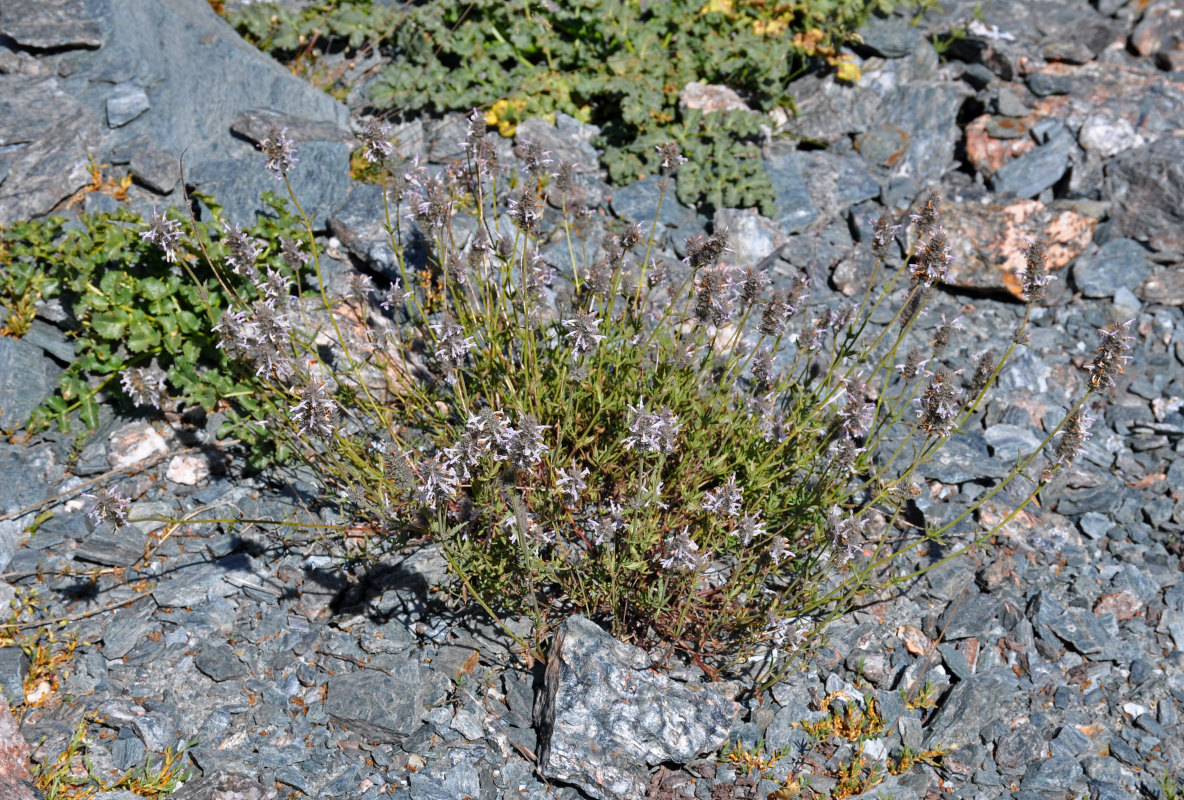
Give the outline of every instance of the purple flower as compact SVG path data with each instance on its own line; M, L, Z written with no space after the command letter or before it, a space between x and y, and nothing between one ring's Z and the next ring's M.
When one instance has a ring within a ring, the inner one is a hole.
M668 555L660 559L659 562L663 568L684 571L694 570L708 558L709 554L698 555L699 547L689 536L687 526L679 534L668 537L664 545Z
M581 356L595 349L598 343L606 336L597 332L601 320L596 317L595 311L577 311L572 319L564 320L562 324L571 330L564 337L572 340L573 352L573 359L577 359Z

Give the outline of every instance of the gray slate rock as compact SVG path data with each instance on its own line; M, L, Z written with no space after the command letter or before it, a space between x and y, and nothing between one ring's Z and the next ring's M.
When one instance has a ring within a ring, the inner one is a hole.
M267 785L245 775L219 771L186 782L183 787L170 796L172 800L275 800L278 793L274 785Z
M579 615L567 619L557 631L547 665L545 691L537 708L535 721L540 743L538 770L545 777L572 783L599 800L645 798L649 782L649 765L671 761L684 764L698 755L720 747L738 720L741 706L703 687L681 685L650 669L650 657L639 648L615 640L593 622Z
M370 184L356 184L351 187L344 203L328 217L328 227L333 234L351 254L391 280L401 279L398 260L385 227L386 219L382 187ZM427 262L429 247L427 240L410 220L402 220L399 228L402 235L401 243L409 272L421 269ZM390 199L392 223L397 212Z
M127 124L144 113L150 108L151 104L145 90L136 83L123 83L113 87L106 101L106 113L107 123L110 128L117 128Z
M1077 258L1072 267L1072 280L1084 297L1095 298L1113 297L1118 288L1133 289L1149 277L1154 267L1144 246L1130 238L1116 238L1108 241L1094 254Z
M1007 163L996 172L992 179L992 187L996 193L1024 198L1032 198L1056 184L1068 169L1070 156L1077 150L1074 139L1065 131L1035 149Z
M922 42L922 36L920 30L903 18L894 16L886 18L872 17L858 32L863 41L855 48L884 58L899 58L907 55Z
M417 661L407 658L401 671L392 674L366 669L351 673L339 673L328 680L328 693L324 706L325 711L335 722L375 742L397 741L414 731L425 716L424 700L425 684L420 675L421 670Z
M693 210L681 204L675 196L673 182L662 199L660 213L658 207L661 191L658 185L661 180L660 176L653 175L614 191L610 203L613 214L627 223L639 223L647 227L654 218L655 212L659 223L675 227L685 228L696 227L699 219Z
M50 77L32 80L24 75L0 75L0 150L7 165L4 179L0 186L0 223L32 218L47 213L61 201L91 182L88 157L99 145L99 127L94 115L61 87L57 79Z
M76 559L104 565L126 567L133 565L144 556L147 537L137 525L131 524L114 531L101 529L96 531L78 545L74 553Z
M1178 137L1166 136L1149 145L1128 150L1115 157L1106 170L1105 192L1111 202L1117 229L1121 235L1149 243L1155 249L1178 253L1184 250L1184 208L1180 207L1179 198L1184 195L1184 141Z
M156 605L150 597L143 597L114 613L108 620L103 636L104 643L103 654L107 659L118 659L126 655L142 642L145 635L156 626L152 616L156 609Z
M104 42L98 18L91 12L97 4L81 0L7 0L0 8L0 33L24 47L47 50L100 47Z
M345 106L296 76L239 37L205 0L107 0L107 11L99 20L106 43L100 50L81 52L72 60L73 72L62 84L98 117L103 115L112 84L135 83L143 88L151 107L112 132L112 148L142 138L175 160L185 151L186 178L197 190L214 194L232 221L251 224L257 212L268 210L259 202L259 191L286 192L264 167L264 158L249 138L231 131L241 114L262 109L299 119L318 130L315 139L300 141L293 136L299 160L291 174L295 191L318 226L323 226L325 215L344 200L348 181L348 112ZM161 31L168 31L168 48L160 47ZM200 78L193 69L200 64Z

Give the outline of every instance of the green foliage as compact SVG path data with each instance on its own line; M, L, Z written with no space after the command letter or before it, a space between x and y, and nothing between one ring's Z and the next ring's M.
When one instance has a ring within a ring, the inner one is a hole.
M888 0L810 0L799 4L733 0L665 0L653 4L629 0L578 0L556 3L533 0L442 0L384 6L365 0L338 0L313 5L298 13L270 3L250 4L229 18L243 36L281 59L302 61L314 51L313 43L335 40L356 49L367 41L390 59L369 86L375 106L410 115L482 108L503 135L511 135L518 123L531 116L551 118L560 111L603 128L597 143L612 181L620 186L658 171L653 144L676 139L704 172L688 169L678 177L678 198L707 212L716 206L757 207L771 215L774 194L756 155L761 114L730 114L714 120L679 108L678 95L690 81L726 85L740 92L752 108L762 112L790 102L787 85L816 56L837 63L837 49L875 8L887 8Z
M172 399L213 412L226 397L246 394L250 390L219 348L212 327L231 303L223 287L198 256L202 247L214 258L224 257L224 246L212 237L218 222L193 224L176 216L192 244L183 258L192 260L190 275L165 260L160 249L140 238L145 220L125 209L111 214L84 215L74 224L59 216L15 224L0 231L0 302L10 310L10 320L27 315L39 304L56 299L69 311L76 357L60 378L59 391L34 412L29 424L33 432L56 423L63 432L69 431L73 411L88 428L97 427L100 392L121 393L119 378L124 369L155 364L165 372ZM260 219L247 233L268 244L260 262L291 276L291 271L278 256L280 236L290 236L298 220L277 197L267 196L266 201L275 215ZM231 423L225 432L267 449L255 426L247 424L253 410L247 401L230 414ZM239 290L254 291L245 280ZM211 199L206 206L221 211Z

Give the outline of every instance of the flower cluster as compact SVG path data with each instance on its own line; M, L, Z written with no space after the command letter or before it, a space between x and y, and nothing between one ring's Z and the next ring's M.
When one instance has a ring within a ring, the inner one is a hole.
M630 435L624 439L626 449L646 453L655 452L669 454L675 452L679 427L677 416L669 409L663 409L656 414L644 409L644 398L635 406L627 406L629 414L627 425Z
M176 263L181 250L181 232L179 223L160 214L154 209L147 229L140 234L142 240L155 244L163 250L167 262Z
M288 129L285 127L279 130L272 128L268 135L259 144L260 149L266 157L266 167L273 172L277 180L283 180L298 161L294 144L287 136Z

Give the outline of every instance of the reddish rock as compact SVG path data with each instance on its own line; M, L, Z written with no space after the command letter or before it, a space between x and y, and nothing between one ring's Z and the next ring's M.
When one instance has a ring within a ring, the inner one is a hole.
M1035 148L1036 144L1030 137L1001 139L988 135L987 128L992 119L990 115L981 115L966 126L966 148L968 159L978 172L986 177L991 177L1004 165L1013 159ZM1015 124L1024 124L1023 120L1010 120Z
M943 212L944 223L948 232L953 260L944 282L951 286L992 291L1005 290L1020 299L1021 293L1017 275L1025 263L1024 251L1029 240L1042 236L1048 243L1046 263L1050 273L1062 269L1084 250L1091 240L1097 220L1066 208L1047 206L1035 200L1021 199L1002 203L954 202L946 205Z
M697 109L707 113L719 111L752 111L736 91L726 86L689 82L679 94L679 106L684 109Z
M1095 605L1093 611L1097 614L1108 612L1113 612L1119 621L1130 620L1142 611L1143 605L1135 595L1126 589L1116 593L1103 595Z
M34 791L32 779L29 769L29 747L23 738L4 698L0 696L0 796L6 800L33 800L38 796Z
M1151 56L1178 49L1184 38L1184 10L1176 0L1157 0L1148 5L1143 12L1142 18L1130 36L1130 43L1141 56Z

